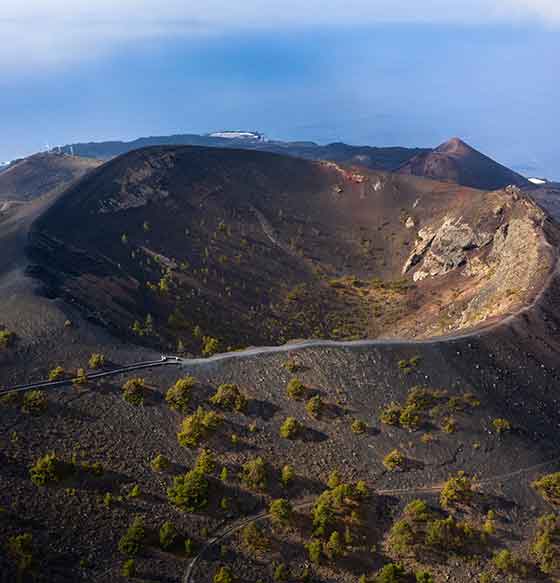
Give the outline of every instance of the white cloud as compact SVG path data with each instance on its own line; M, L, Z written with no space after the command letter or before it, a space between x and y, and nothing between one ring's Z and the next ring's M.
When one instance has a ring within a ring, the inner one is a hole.
M4 0L0 9L0 67L11 66L26 70L31 66L41 67L63 65L89 57L95 57L114 50L123 44L151 38L163 38L180 35L218 34L223 32L242 29L269 29L318 26L360 25L379 22L432 22L470 24L534 20L553 26L560 24L560 0L422 0L287 0L205 0L201 2L186 0L26 0Z

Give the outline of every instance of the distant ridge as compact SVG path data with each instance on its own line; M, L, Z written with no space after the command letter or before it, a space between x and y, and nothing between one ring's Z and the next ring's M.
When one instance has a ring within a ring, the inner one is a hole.
M265 139L259 132L215 132L209 135L183 134L164 136L143 137L132 141L111 141L69 144L63 147L63 151L72 148L77 156L107 160L131 151L147 147L170 145L177 146L183 145L254 150L263 151L311 160L329 160L346 164L357 165L376 170L394 171L412 157L429 151L421 148L355 146L342 143L334 143L323 145L308 141L302 142L287 142Z
M431 151L420 153L402 165L398 170L400 174L420 176L438 180L451 181L462 185L485 190L495 190L510 185L525 187L530 185L529 181L521 175L498 163L470 146L459 138L455 137Z

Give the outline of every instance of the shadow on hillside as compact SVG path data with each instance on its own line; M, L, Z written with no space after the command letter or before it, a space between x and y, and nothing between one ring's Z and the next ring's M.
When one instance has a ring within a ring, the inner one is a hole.
M270 420L280 409L278 406L268 401L260 400L256 399L252 399L248 401L247 412L248 417L257 417L262 419L266 421Z

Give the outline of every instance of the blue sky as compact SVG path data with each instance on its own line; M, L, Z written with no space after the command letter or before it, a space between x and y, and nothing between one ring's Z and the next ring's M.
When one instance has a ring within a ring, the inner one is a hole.
M179 133L201 133L221 129L255 129L279 139L310 139L322 142L342 140L353 144L434 146L455 134L497 159L525 173L560 179L560 149L555 145L560 134L560 37L558 30L560 11L553 2L458 0L444 19L441 11L450 4L428 0L422 12L415 15L412 1L368 2L357 0L298 3L286 0L281 5L297 13L291 16L273 11L274 1L247 0L240 14L219 0L209 0L208 12L189 13L175 0L161 0L164 9L155 14L145 0L136 0L134 18L130 17L128 0L116 12L103 0L96 4L99 13L78 0L76 11L69 16L59 0L27 0L25 12L14 4L0 18L0 38L13 39L9 50L0 53L0 160L36 151L47 141L51 144ZM41 18L45 3L50 5L49 17Z

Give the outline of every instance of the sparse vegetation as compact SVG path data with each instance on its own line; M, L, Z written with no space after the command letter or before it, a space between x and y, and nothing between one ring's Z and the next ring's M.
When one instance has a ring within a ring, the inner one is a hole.
M245 411L247 404L247 399L236 384L223 384L218 387L216 392L210 400L211 403L227 410L241 412Z
M150 465L153 471L160 473L165 472L169 470L171 466L171 462L167 457L162 454L158 454L151 460Z
M94 369L100 369L104 367L105 363L105 358L104 354L100 353L92 353L88 362L89 368Z
M266 552L270 547L270 542L261 528L254 522L251 522L242 528L241 535L242 544L251 552Z
M268 473L266 463L262 457L257 457L243 464L241 477L244 485L249 488L255 490L264 490L267 486Z
M388 425L394 426L398 426L400 422L400 418L402 411L402 407L397 403L393 402L388 405L382 410L379 418L381 423Z
M543 476L532 484L539 494L546 500L554 504L560 504L560 472L553 473Z
M560 571L560 518L555 514L551 513L543 516L538 520L537 529L533 545L531 550L542 572L548 575L553 575L557 576Z
M511 424L507 419L501 418L497 418L492 421L492 424L498 435L502 435L504 433L508 432L512 429Z
M65 375L65 371L63 367L59 366L58 366L50 370L48 377L49 381L55 381L63 379Z
M53 451L37 459L30 470L31 481L37 486L48 486L59 482L65 479L73 473L74 469L73 465L60 459Z
M287 386L287 394L290 399L295 400L300 400L304 398L306 392L306 388L304 384L300 380L296 378L292 378Z
M289 524L292 518L293 512L292 506L288 500L281 498L282 499L273 500L270 505L269 512L273 520L274 521L279 524L285 525Z
M194 469L181 476L174 477L172 486L168 488L167 493L169 501L174 505L183 510L189 512L196 512L206 507L208 503L209 483L204 473L198 469Z
M184 414L188 412L191 397L191 393L196 384L196 380L191 375L177 380L173 386L168 389L165 399L171 409Z
M390 471L394 471L398 469L402 469L405 463L406 459L404 455L398 450L394 448L391 452L387 454L383 460L383 464L386 469Z
M295 478L295 473L294 468L290 465L284 465L281 472L281 482L284 487L287 488L292 484Z
M120 553L129 557L134 557L138 555L143 547L146 534L143 519L140 517L136 517L125 533L118 542L118 549Z
M365 433L365 432L367 428L366 424L363 421L356 419L351 423L351 428L352 432L358 435Z
M203 356L208 357L213 355L218 352L220 348L220 344L218 339L213 337L207 336L203 336L202 341L202 352Z
M301 431L301 425L296 419L292 417L288 417L283 423L280 428L280 434L282 438L289 439L295 439Z
M463 472L459 472L447 480L440 494L440 502L443 508L449 508L458 505L466 505L472 500L473 494L473 485L471 479Z
M177 435L180 445L185 447L194 448L198 446L203 441L214 431L218 428L221 422L221 417L211 411L206 411L199 407L195 413L185 418L182 423L181 430Z
M306 410L311 417L318 419L323 411L323 403L321 398L319 395L315 395L307 401L306 406Z
M133 378L128 380L123 384L122 389L123 398L132 405L139 406L144 403L145 396L147 389L146 381L142 378Z
M168 521L164 522L159 531L159 541L162 549L169 550L177 541L178 537L178 533L176 528L174 524Z
M15 334L7 329L0 329L0 349L3 349L12 347L15 341Z
M24 533L12 536L8 540L7 549L8 553L13 559L16 562L19 573L22 574L30 569L33 564L33 550L32 548L33 538L31 533Z
M46 410L48 405L48 401L47 396L45 392L40 390L33 390L25 394L23 401L22 410L26 413L34 414L38 414L42 413Z

